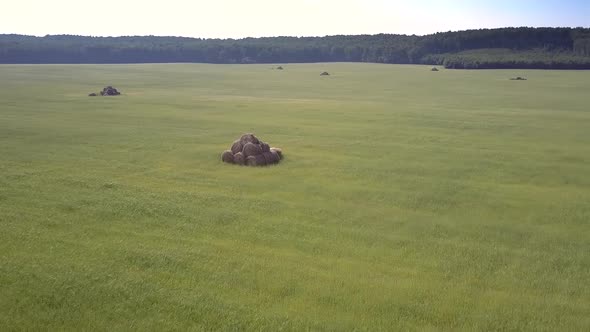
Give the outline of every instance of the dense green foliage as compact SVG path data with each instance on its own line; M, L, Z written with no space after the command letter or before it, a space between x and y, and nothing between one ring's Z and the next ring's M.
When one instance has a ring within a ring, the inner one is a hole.
M480 49L468 51L432 55L425 57L424 62L439 65L443 65L447 68L454 69L494 69L500 67L507 69L536 69L540 68L547 69L590 69L590 57L579 55L561 51L548 52L543 50L515 51L508 49Z
M285 64L285 70L271 70L269 65L0 65L0 326L7 331L179 330L328 331L587 331L590 324L590 129L590 72L508 70L431 72L428 66L337 64ZM219 156L232 140L248 130L284 149L286 158L279 165L267 168L245 168L221 163ZM116 97L86 97L87 93L112 84L124 94ZM509 81L513 76L526 76L529 81Z
M367 62L409 64L443 64L448 57L451 68L478 68L476 62L484 64L482 68L518 67L535 68L590 68L590 30L579 28L502 28L439 33L425 36L390 35L384 34L372 35L312 37L286 37L231 39L200 39L176 37L88 37L67 35L38 37L15 35L0 35L0 63L150 63L173 62L238 63ZM455 53L479 49L506 49L510 51L534 51L534 60L523 56L515 60L508 55L494 58L483 53L477 53L477 58L453 55Z

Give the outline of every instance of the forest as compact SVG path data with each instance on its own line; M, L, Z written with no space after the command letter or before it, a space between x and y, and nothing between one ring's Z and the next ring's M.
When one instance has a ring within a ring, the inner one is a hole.
M371 35L342 35L319 37L274 37L231 39L212 39L148 36L98 37L67 35L50 35L41 37L11 34L0 35L0 63L9 64L72 63L160 63L183 62L232 64L263 63L358 62L366 62L396 64L418 64L441 65L447 68L467 69L522 68L557 69L590 69L590 28L537 28L521 27L515 28L485 29L438 33L424 36L383 34Z

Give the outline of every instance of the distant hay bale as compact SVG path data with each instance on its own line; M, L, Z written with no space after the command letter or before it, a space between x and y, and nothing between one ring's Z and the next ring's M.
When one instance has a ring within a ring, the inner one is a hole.
M112 87L113 86L108 86L104 88L98 93L102 96L116 96L121 94L117 89ZM95 93L90 93L89 96L96 96L99 94Z
M233 159L235 164L242 165L246 164L245 163L245 158L242 152L237 152L239 153L234 154Z
M434 72L440 71L439 70L439 69L435 67L434 67L430 70Z
M107 86L101 91L101 95L104 96L113 96L120 95L120 93L117 89L112 87L113 86Z
M246 160L246 164L249 166L262 166L266 165L266 160L263 155L258 154L260 155L255 155L247 157Z
M281 70L285 69L281 66L280 66L275 69L279 70Z
M232 145L231 149L232 153L236 154L237 153L242 151L243 147L243 145L240 140L236 140Z
M281 159L283 159L282 149L274 147L273 146L270 150L271 152L275 152L279 157Z
M251 143L258 144L260 143L259 139L253 134L252 133L249 133L242 135L239 141L244 145L248 144L246 143Z
M253 156L256 155L260 155L262 152L260 145L252 143L248 143L246 144L245 144L243 149L242 151L245 157Z
M223 152L221 158L223 162L228 163L234 163L234 156L230 150L227 150Z
M269 144L268 144L264 142L260 142L260 146L263 153L268 152L270 152L270 148Z
M514 78L510 78L510 80L526 81L527 79L523 77L519 77L521 76Z
M320 76L329 76L330 74L329 73L324 71L324 72L321 73Z

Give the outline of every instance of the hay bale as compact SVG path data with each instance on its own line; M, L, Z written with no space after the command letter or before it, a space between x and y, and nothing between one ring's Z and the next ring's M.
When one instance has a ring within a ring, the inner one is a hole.
M260 143L259 139L253 134L252 133L248 133L241 136L240 141L243 145L247 145L245 144L250 143L258 144Z
M282 149L274 147L273 146L270 150L271 152L275 152L279 157L281 159L283 159Z
M253 156L256 155L260 155L262 152L260 145L252 143L248 143L246 144L245 144L243 149L242 151L245 157Z
M276 150L271 150L270 153L273 154L273 157L276 161L277 164L282 158L281 155L278 154Z
M108 86L104 88L103 89L100 93L101 96L113 96L120 95L120 93L117 89L112 87L113 86Z
M281 66L280 66L275 69L279 70L281 70L285 69Z
M266 164L273 164L278 163L280 159L276 153L272 152L265 152L262 154L265 159Z
M241 140L237 140L232 144L231 149L232 153L235 154L242 151L243 149L243 144L239 141Z
M234 163L234 156L231 151L227 150L223 152L221 158L223 162L228 163Z
M254 155L246 158L246 165L251 166L262 166L266 165L266 160L263 155Z
M434 67L431 69L431 71L436 72L440 71L439 70L438 68Z
M260 142L260 146L263 153L268 152L270 152L270 148L269 144L268 144L264 142Z
M245 163L248 166L257 166L256 163L256 158L253 156L251 156L246 158Z
M87 96L97 96L97 94L95 93L91 93Z
M242 152L237 152L239 153L234 154L233 159L234 159L234 163L240 165L244 165L245 163L245 158Z
M225 150L221 156L222 161L226 163L230 163L239 165L258 166L268 165L278 163L282 158L282 150L279 148L271 148L269 144L261 141L252 133L248 133L241 136L240 139L233 142L230 150Z
M331 75L327 72L323 72L319 75L322 76L328 76Z

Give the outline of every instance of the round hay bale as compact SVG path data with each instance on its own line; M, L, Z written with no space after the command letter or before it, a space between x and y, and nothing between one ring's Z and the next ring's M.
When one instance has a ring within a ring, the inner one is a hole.
M273 157L276 161L277 164L281 159L281 156L276 152L278 151L273 150L269 152L274 155L273 156Z
M331 75L327 72L323 72L319 75L322 76L328 76Z
M249 166L262 166L266 165L266 161L263 155L254 155L246 158L246 164Z
M234 163L234 156L231 151L227 150L223 152L221 158L223 162L228 163Z
M237 154L237 153L242 151L243 147L243 144L239 141L241 140L236 140L232 145L231 150L233 154Z
M262 152L260 145L252 143L248 143L246 144L245 144L243 149L242 151L245 157L253 156L256 155L260 155Z
M272 152L265 152L262 154L265 159L266 164L273 164L278 162L279 160L279 158L277 154Z
M281 159L283 158L282 149L274 147L273 147L269 150L272 152L274 151L279 157Z
M247 145L245 144L250 143L259 144L260 142L257 137L253 134L252 133L248 133L241 136L240 141L243 145Z
M91 93L87 96L97 96L97 94L95 93Z
M260 146L263 153L268 152L270 152L270 147L267 143L263 142L260 142Z
M241 152L237 152L239 153L234 154L233 159L235 164L241 165L245 165L245 159L246 159L243 153Z

